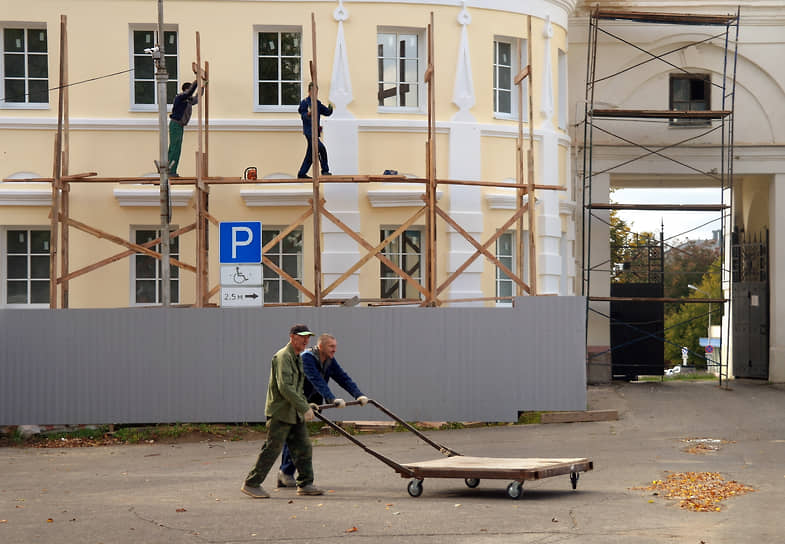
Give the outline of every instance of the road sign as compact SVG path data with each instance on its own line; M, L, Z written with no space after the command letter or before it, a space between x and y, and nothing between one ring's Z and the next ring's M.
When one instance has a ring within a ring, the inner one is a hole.
M219 251L221 264L242 263L261 263L262 257L261 222L247 221L245 222L221 222L219 226Z
M221 307L228 307L259 306L263 305L263 287L227 287L221 286Z
M721 339L714 337L710 338L706 337L699 337L699 346L705 346L710 345L715 348L721 347Z
M220 285L226 287L249 286L263 286L262 271L262 266L257 264L235 264L233 265L221 265L220 270Z
M710 344L709 344L705 346L705 353L708 354L712 354L714 349L712 345Z

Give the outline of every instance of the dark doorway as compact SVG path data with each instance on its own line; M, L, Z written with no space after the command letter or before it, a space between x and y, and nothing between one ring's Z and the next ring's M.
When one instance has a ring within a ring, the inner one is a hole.
M664 302L635 301L613 301L610 305L611 324L610 329L612 378L633 379L640 375L664 375ZM618 283L611 285L611 297L632 297L636 298L663 297L663 283Z
M733 375L738 378L753 378L768 379L769 367L769 288L768 261L768 230L761 234L750 236L734 231L732 243L732 325Z

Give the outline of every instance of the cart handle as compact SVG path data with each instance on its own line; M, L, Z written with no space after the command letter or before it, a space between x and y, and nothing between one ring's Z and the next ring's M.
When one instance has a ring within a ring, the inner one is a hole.
M447 457L460 456L461 454L451 449L432 440L414 427L387 409L378 402L373 399L368 399L368 403L374 405L381 411L396 421L431 446ZM326 404L318 406L319 410L337 408L336 404ZM361 401L354 401L346 402L346 406L361 405Z

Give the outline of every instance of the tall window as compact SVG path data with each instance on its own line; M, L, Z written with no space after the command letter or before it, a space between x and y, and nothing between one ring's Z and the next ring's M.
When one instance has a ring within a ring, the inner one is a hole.
M0 103L4 107L13 107L17 104L48 104L49 100L48 87L48 44L46 28L0 27L0 34L2 34L2 62L0 62L0 73L3 82L2 93Z
M155 47L157 31L153 29L132 29L132 43L133 91L132 104L136 106L157 106L157 95L155 77L155 67L151 54L144 50ZM166 68L168 73L167 90L167 103L171 105L178 91L178 35L176 30L164 30L164 51Z
M49 270L50 234L49 230L20 229L15 228L6 230L4 253L5 274L3 275L5 296L5 304L10 305L49 304Z
M302 230L295 230L290 233L265 253L266 257L297 281L302 283L302 270L303 236ZM300 291L266 265L263 265L264 302L269 303L300 302ZM262 246L266 245L281 233L280 229L262 229Z
M703 111L711 109L710 97L711 91L711 85L710 74L670 74L670 92L669 101L671 110L686 111ZM671 119L670 124L675 125L706 125L712 122L706 119Z
M133 269L134 273L133 284L134 288L133 299L133 304L162 304L162 265L161 260L145 254L137 253L134 257ZM134 231L135 244L144 244L160 237L160 231L156 229L138 229ZM170 264L170 275L171 303L179 303L179 268ZM179 259L179 238L171 238L170 243L170 257ZM161 243L149 248L156 252L161 252Z
M519 93L518 88L513 82L515 77L525 64L526 52L526 41L512 38L505 38L497 37L493 43L494 52L493 67L493 88L494 110L495 116L505 118L518 116L518 99ZM523 113L524 123L528 121L527 117L528 105L525 98L524 101ZM522 83L524 97L528 91L528 77ZM518 45L520 41L523 59L518 60Z
M496 241L496 256L498 260L514 273L516 272L517 262L515 236L514 232L509 231L502 234ZM499 267L495 267L496 289L496 296L503 297L515 296L517 293L517 284L503 271ZM524 263L524 269L521 277L524 282L528 282L528 231L524 231L523 239L524 245L523 249ZM512 306L512 299L497 300L497 306Z
M301 64L301 34L300 30L282 31L274 31L264 30L258 32L256 73L257 79L257 105L262 106L295 106L299 105L302 93Z
M406 230L403 234L392 241L382 249L382 253L402 270L420 284L422 277L422 232L418 230ZM382 261L381 266L381 298L406 298L413 299L420 298L420 292L397 274ZM396 229L380 229L380 241L390 236Z
M419 97L420 89L420 69L421 65L419 41L421 33L415 31L401 32L380 30L377 35L378 102L378 106L404 108L418 108L420 103Z

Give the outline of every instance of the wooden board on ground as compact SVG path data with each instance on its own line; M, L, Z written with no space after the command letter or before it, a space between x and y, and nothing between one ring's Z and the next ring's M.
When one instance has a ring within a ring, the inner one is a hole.
M533 480L554 476L588 471L593 469L593 462L585 458L510 458L472 457L460 455L433 460L404 464L403 466L414 472L414 478L425 478L429 477L450 478L509 479L520 481Z
M559 423L582 422L613 421L618 420L618 412L615 410L589 410L585 411L574 411L552 412L546 412L541 415L541 423Z

